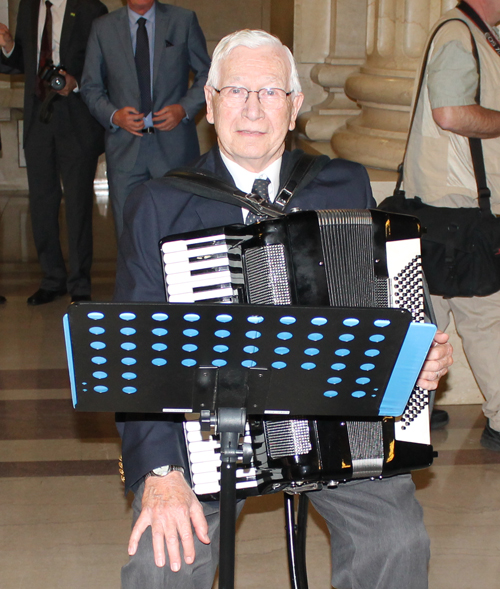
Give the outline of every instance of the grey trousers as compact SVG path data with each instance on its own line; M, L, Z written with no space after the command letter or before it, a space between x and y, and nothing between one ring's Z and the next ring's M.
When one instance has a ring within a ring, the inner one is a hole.
M336 489L308 493L309 497L315 508L326 521L331 535L332 555L332 584L338 589L427 589L427 569L429 558L429 540L423 524L422 509L414 495L415 488L409 475L382 480L368 481L354 481L340 486ZM218 559L219 519L217 504L204 503L204 510L208 521L211 544L207 547L195 539L196 559L193 565L183 565L178 573L171 572L168 564L161 569L155 566L152 552L151 529L147 530L140 541L137 553L122 570L122 589L211 589ZM138 490L133 505L135 522L140 512L143 487Z

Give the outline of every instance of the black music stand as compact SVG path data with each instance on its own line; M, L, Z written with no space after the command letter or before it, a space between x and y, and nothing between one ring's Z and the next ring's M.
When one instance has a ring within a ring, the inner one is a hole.
M216 304L120 303L79 303L70 305L64 323L73 402L76 409L85 411L201 413L202 422L216 426L221 436L221 482L220 505L221 522L219 580L221 589L232 589L234 585L236 502L235 475L236 463L249 450L238 446L248 415L284 416L342 416L351 417L398 416L403 412L434 335L436 329L432 324L413 323L409 312L399 309L230 305L226 307Z

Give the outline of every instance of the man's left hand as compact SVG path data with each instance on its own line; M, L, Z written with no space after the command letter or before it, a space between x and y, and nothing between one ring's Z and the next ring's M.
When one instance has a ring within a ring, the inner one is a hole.
M65 75L66 83L63 89L56 92L62 96L68 96L74 89L78 87L77 80L70 74L62 70L61 70L60 74Z
M450 336L438 330L423 366L416 384L426 390L433 390L437 389L440 378L448 372L448 368L453 364L453 356L452 358L453 349L451 345L448 341Z
M160 110L154 113L153 122L155 129L162 131L169 131L175 128L182 120L186 115L184 108L179 104L172 104L164 107Z

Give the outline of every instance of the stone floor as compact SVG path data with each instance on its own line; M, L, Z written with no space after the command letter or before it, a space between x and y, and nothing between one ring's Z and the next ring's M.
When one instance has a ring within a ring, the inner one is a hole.
M126 547L130 526L129 499L124 497L117 469L117 460L120 450L112 414L75 413L71 406L61 321L70 299L65 297L49 305L34 308L26 306L26 298L38 288L39 274L36 264L0 264L0 292L8 297L8 302L0 308L0 588L5 589L119 589L119 568L127 561ZM440 455L432 468L414 474L419 498L424 507L426 523L432 540L430 589L467 589L500 586L500 454L483 450L478 443L485 422L479 405L446 406L451 415L450 426L433 434L433 442ZM259 589L265 586L288 587L281 495L248 500L238 525L236 589ZM309 585L312 589L329 588L329 548L324 526L314 512L309 521L308 542ZM93 300L110 300L113 287L114 263L98 261L93 272Z

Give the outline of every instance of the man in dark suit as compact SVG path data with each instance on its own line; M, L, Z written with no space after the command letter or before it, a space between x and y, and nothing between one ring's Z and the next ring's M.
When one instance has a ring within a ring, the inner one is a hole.
M90 36L82 83L82 94L92 113L106 130L106 155L110 196L118 238L122 231L123 206L128 195L133 188L152 178L162 177L169 169L186 164L200 155L194 117L204 104L203 87L206 81L210 62L204 37L194 12L179 7L148 0L128 0L127 5L95 23ZM190 71L194 73L194 80L189 84Z
M90 114L78 90L83 69L86 45L92 21L107 12L107 8L98 0L52 0L48 3L38 0L20 0L15 39L5 25L0 23L1 73L25 73L24 118L24 147L27 165L31 219L35 244L44 276L38 291L27 300L30 305L49 303L69 291L74 301L90 299L91 289L93 182L99 154L103 151L102 130ZM58 216L62 196L61 179L64 191L69 250L69 273L66 269L60 245ZM40 77L40 70L51 64L64 66L65 86L55 92ZM40 120L49 101L49 121Z
M126 487L134 491L134 525L129 544L130 561L122 570L122 589L137 589L144 586L154 589L211 589L218 558L218 504L201 503L191 491L182 425L170 416L128 415L118 421L122 442ZM250 192L255 181L268 185L269 198L273 200L287 176L296 154L284 150L286 132L293 129L303 98L293 57L278 39L261 31L241 31L224 38L216 49L205 92L208 122L214 123L219 144L196 163L194 168L208 170L246 193ZM427 586L428 540L422 520L422 511L414 496L414 487L409 475L380 480L359 480L308 494L311 501L328 523L332 536L332 582L336 587L364 589L423 589ZM158 242L164 236L234 223L242 222L249 212L237 206L210 200L173 188L167 179L149 181L131 194L125 208L124 231L120 242L115 297L116 301L162 301L165 297ZM374 205L367 174L361 165L343 160L331 160L294 198L290 206L305 209L366 208ZM444 334L438 334L419 379L420 386L433 390L451 362L451 349Z

